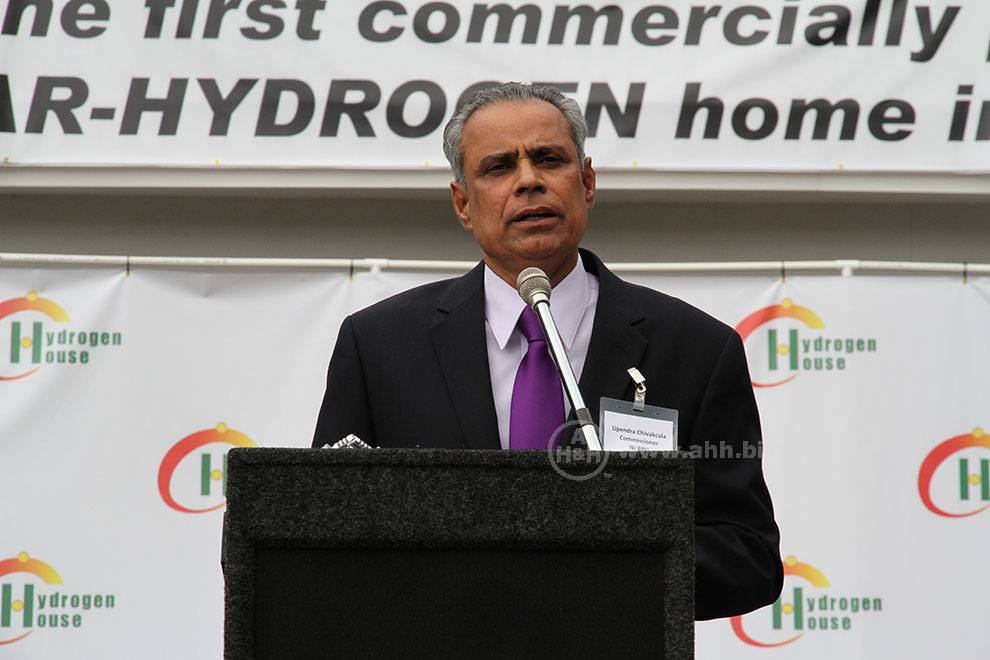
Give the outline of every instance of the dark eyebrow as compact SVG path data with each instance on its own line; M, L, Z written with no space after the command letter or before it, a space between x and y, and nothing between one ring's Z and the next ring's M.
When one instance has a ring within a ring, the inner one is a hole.
M516 158L515 152L500 152L483 157L479 163L478 171L482 172L492 165L508 163L514 162Z
M568 152L564 145L550 143L552 144L539 145L531 150L530 154L535 157L545 155L550 153L557 155L566 157Z
M508 151L490 154L482 158L478 165L477 171L482 174L494 165L511 164L515 163L518 157L516 151ZM535 159L551 154L559 157L563 160L568 160L568 152L566 146L555 143L536 145L527 153L530 157Z

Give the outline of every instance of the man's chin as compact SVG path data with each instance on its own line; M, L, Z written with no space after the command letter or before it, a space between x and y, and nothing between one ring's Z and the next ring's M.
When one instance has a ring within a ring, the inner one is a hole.
M554 274L560 269L573 263L577 257L577 247L568 245L563 247L559 246L536 248L518 253L515 261L519 266L519 270L526 267L535 266L544 270L553 279Z
M533 265L548 264L557 263L565 260L576 252L576 248L568 246L563 247L559 246L541 246L531 249L519 252L518 257L521 262L527 262Z

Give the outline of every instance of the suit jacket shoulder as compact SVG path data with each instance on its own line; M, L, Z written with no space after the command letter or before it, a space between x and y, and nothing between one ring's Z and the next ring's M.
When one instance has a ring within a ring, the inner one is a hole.
M485 341L483 279L482 263L464 276L423 285L381 301L347 317L341 327L328 370L326 393L317 424L314 446L336 441L351 432L370 444L385 447L499 448Z
M614 280L612 284L622 295L622 303L641 313L644 320L655 321L668 332L690 332L696 335L697 340L718 343L720 347L734 331L731 327L700 309L678 298L651 288L622 280L609 271L605 271L607 279ZM603 279L600 272L598 278Z

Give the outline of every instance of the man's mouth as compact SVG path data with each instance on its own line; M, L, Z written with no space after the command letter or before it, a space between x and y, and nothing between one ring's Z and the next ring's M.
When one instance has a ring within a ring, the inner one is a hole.
M526 208L514 216L513 222L528 222L537 221L545 219L559 217L559 214L552 208L544 206Z

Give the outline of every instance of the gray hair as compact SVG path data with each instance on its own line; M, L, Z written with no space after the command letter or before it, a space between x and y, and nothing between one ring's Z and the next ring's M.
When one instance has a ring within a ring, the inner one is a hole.
M443 134L443 149L452 169L455 179L462 185L466 185L464 170L463 133L466 122L474 112L488 105L507 102L534 101L544 101L556 107L566 119L581 165L585 160L584 145L588 131L585 119L577 103L553 87L534 85L516 82L506 82L483 89L472 96L456 110L446 125Z

